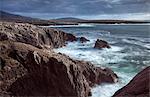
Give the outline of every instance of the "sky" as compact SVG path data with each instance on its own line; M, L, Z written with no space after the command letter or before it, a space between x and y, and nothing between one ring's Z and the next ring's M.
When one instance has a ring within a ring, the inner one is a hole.
M135 20L150 20L150 0L0 0L1 10L21 15L39 18L46 19L58 18L67 17L73 17L87 19L116 19Z

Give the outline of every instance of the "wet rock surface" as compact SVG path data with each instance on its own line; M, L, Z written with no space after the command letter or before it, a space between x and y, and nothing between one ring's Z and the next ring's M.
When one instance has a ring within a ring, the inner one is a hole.
M39 48L58 48L64 46L65 46L66 41L76 41L76 37L73 35L69 33L66 33L62 31L54 29L48 28L37 27L37 26L25 23L12 23L4 22L0 22L0 41L2 41L7 40L20 42L28 44L35 46Z
M116 92L113 96L114 97L149 97L149 95L150 91L149 93L150 86L149 88L150 76L150 66L146 68L139 73L125 86Z
M88 38L83 37L79 37L78 40L82 43L84 43L89 41L91 40L86 39Z
M94 48L100 49L105 48L111 48L109 44L107 44L109 43L103 40L97 39L95 44Z

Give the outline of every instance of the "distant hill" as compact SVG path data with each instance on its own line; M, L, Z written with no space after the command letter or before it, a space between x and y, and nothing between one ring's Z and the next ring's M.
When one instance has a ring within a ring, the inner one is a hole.
M86 20L72 17L66 17L64 18L52 19L52 21L62 22L69 23L76 23L84 21L86 21Z
M51 20L57 22L61 23L59 22L64 23L92 23L105 24L119 24L123 23L128 24L144 23L150 23L149 21L135 20L97 20L99 19L95 20L88 20L82 19L71 17L67 17L65 18L60 18Z
M14 22L28 23L38 25L47 25L54 24L54 23L49 21L35 18L28 17L19 15L12 14L7 12L1 11L0 12L0 21Z
M60 20L69 21L73 21L84 20L82 19L71 17L66 17L64 18L59 18L54 20Z
M79 23L93 23L106 24L119 24L123 23L127 24L131 24L144 23L150 23L148 21L136 20L85 20L87 21L83 21Z
M61 18L48 20L44 20L36 18L27 17L25 16L17 15L2 11L0 11L0 21L15 22L28 23L32 24L45 26L52 25L78 25L80 23L91 23L106 24L114 24L118 23L116 24L124 23L129 24L129 23L133 24L140 23L150 23L150 21L136 21L120 20L87 20L71 17Z

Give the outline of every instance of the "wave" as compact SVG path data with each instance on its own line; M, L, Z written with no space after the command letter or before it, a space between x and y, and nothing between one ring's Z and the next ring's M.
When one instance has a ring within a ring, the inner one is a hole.
M141 23L133 24L129 24L123 23L119 24L115 23L117 24L94 24L97 25L115 25L115 26L119 25L117 26L122 25L126 25L124 26L129 25L129 26L132 25L147 25L145 26L150 25L150 23Z
M145 41L144 39L135 39L125 38L121 40L124 42L132 45L134 45L132 44L148 49L146 50L150 49L150 44L149 46L150 41L148 40Z
M95 25L89 24L79 24L77 25L56 25L46 26L44 27L48 27L59 28L64 27L62 28L67 27L93 27Z
M112 84L104 84L97 86L96 87L92 89L92 93L93 93L92 97L112 97L113 94L118 90L127 84L133 77L134 75L135 77L136 73L132 74L129 73L129 74L122 73L118 72L116 72L117 74L120 78L119 82Z

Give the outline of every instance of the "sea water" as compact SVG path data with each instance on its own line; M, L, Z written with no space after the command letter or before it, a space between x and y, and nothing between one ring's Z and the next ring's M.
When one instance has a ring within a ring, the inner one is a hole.
M110 25L104 24L99 25L99 24L88 25L84 24L86 25L67 26L63 26L55 27L66 32L71 33L79 37L81 36L85 37L90 40L90 41L86 43L74 42L69 42L66 47L60 48L55 50L56 52L60 52L70 56L70 57L75 59L89 61L96 65L96 66L103 67L108 67L112 69L119 77L119 82L118 82L114 84L108 84L104 83L100 85L98 85L92 89L92 97L110 97L118 90L124 86L139 72L146 67L150 65L150 26L149 24L141 25L127 25L123 24L119 25ZM105 48L105 49L93 49L95 42L97 39L101 39L106 41L110 44L111 48L109 49Z

